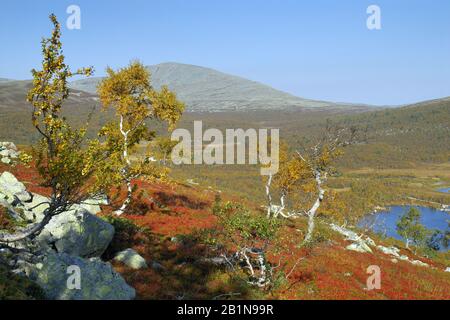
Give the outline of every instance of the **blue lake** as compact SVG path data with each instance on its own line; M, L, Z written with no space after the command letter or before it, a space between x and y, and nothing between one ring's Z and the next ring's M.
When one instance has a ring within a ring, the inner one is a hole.
M448 188L442 188L437 190L438 192L445 193L450 193L450 187L446 187Z
M359 222L358 226L362 228L368 228L377 233L400 240L403 240L398 234L396 230L396 225L401 216L411 208L410 206L393 206L387 211L381 211L365 217ZM439 230L444 232L449 230L450 213L426 207L414 206L421 211L421 223L429 229L434 230Z

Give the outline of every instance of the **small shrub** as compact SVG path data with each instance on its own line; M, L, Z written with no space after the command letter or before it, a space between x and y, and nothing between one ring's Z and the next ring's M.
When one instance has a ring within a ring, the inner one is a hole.
M217 249L221 252L221 256L226 258L229 265L236 275L245 274L246 276L245 282L249 285L265 289L271 288L274 283L273 267L267 259L267 254L271 249L272 242L276 239L277 234L281 224L280 220L276 219L268 219L264 216L258 215L251 212L240 204L229 202L221 205L220 198L216 198L213 210L214 215L218 218L218 227L209 234L206 241L216 244ZM229 251L234 252L230 256Z

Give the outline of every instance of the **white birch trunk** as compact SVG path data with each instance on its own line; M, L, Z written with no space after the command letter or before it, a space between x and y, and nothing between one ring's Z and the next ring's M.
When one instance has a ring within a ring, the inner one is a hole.
M123 214L129 204L130 204L132 196L132 185L130 177L128 175L129 167L131 166L131 162L128 156L128 135L130 131L124 131L123 126L123 122L124 120L122 115L121 114L120 123L120 131L122 135L124 140L123 147L123 158L125 162L126 163L124 168L122 169L122 173L127 186L127 196L119 210L115 211L115 214L119 216Z
M269 218L271 217L272 205L272 199L270 191L270 188L273 176L270 174L267 182L266 185L265 189L266 189L267 205L268 205L267 212L267 218Z
M319 208L321 203L323 200L325 191L322 187L322 181L321 174L317 169L314 174L317 186L319 193L318 197L315 202L311 208L307 213L308 219L308 226L307 233L304 239L303 244L310 242L312 238L313 233L315 226L315 216Z

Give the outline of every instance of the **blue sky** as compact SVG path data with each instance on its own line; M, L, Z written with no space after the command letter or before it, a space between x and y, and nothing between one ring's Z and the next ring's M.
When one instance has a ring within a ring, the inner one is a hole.
M30 69L40 66L40 37L49 35L51 30L48 14L54 12L65 27L67 17L66 8L73 3L81 7L81 30L63 29L64 50L68 63L74 68L93 64L97 75L103 75L106 66L119 67L136 58L148 65L171 61L205 66L265 83L298 96L315 99L376 104L403 104L450 95L450 0L370 0L316 0L312 1L288 0L146 0L110 1L94 0L87 1L77 0L1 0L0 5L0 78L30 79ZM366 28L367 6L375 4L381 8L382 30L371 31Z

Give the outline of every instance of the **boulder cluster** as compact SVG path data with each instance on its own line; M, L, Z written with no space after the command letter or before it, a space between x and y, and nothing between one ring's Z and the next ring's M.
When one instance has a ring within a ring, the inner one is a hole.
M20 153L14 143L10 142L0 142L0 162L4 164L10 165L17 161L18 158Z
M394 246L386 247L381 245L377 245L374 240L367 236L359 235L355 232L345 228L346 227L330 224L331 229L339 233L344 236L345 240L353 242L345 248L348 250L363 253L373 253L372 247L377 249L383 253L392 257L391 261L394 263L398 263L398 260L406 261L414 265L425 267L429 267L429 265L423 261L411 259L408 256L400 254L400 249Z
M113 225L96 215L100 210L100 205L105 203L107 199L92 199L84 203L73 206L70 210L53 217L43 230L35 239L14 243L14 247L0 248L0 263L6 263L13 272L27 277L38 284L42 288L49 299L67 299L86 300L97 299L122 300L135 298L135 289L129 286L121 276L114 270L109 262L105 262L100 259L112 240L115 232ZM19 181L10 172L3 172L0 176L0 208L19 228L42 220L49 205L49 198L28 191L23 183ZM117 254L116 259L135 269L147 267L145 260L134 251L130 249ZM71 275L71 270L79 270L79 286L70 287Z

